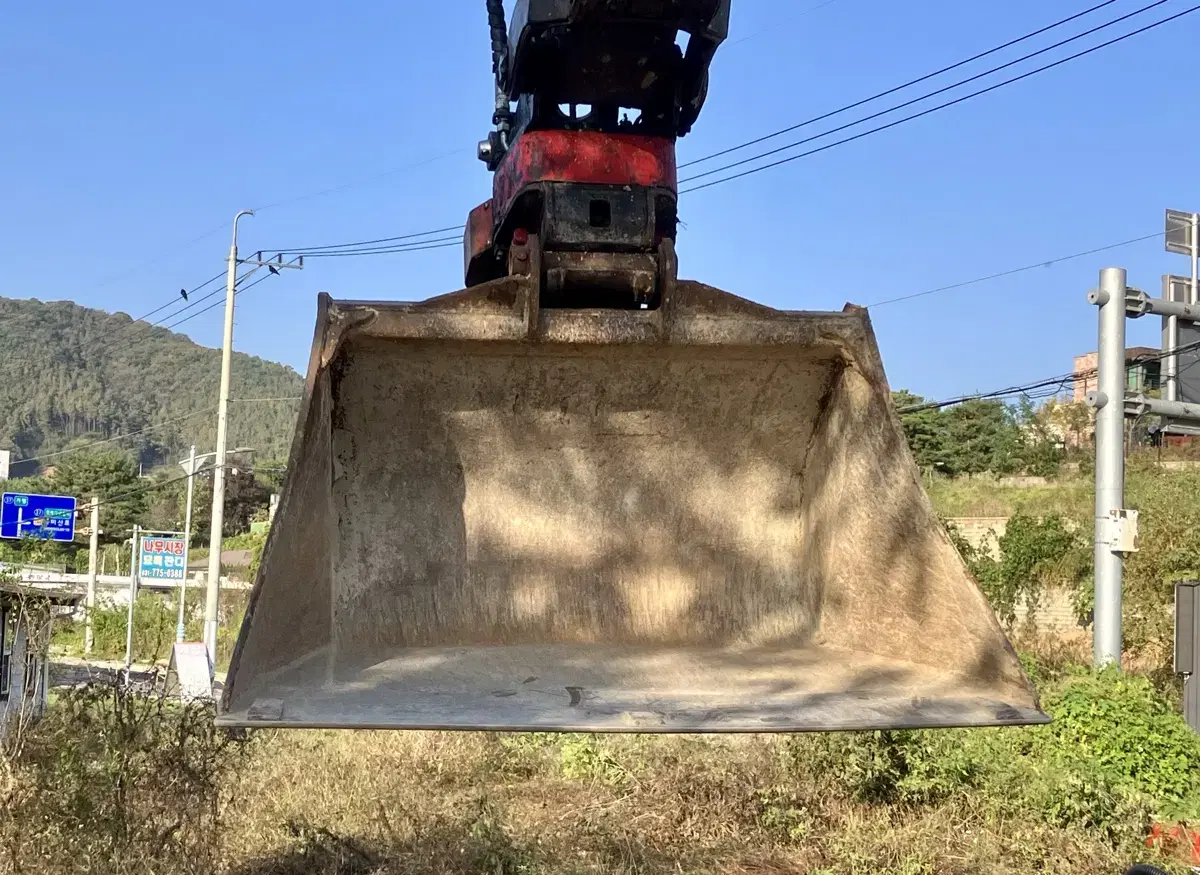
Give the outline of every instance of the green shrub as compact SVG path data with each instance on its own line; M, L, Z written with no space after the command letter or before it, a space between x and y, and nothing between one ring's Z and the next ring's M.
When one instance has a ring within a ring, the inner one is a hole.
M1000 559L976 554L970 564L972 570L993 607L1008 626L1014 622L1016 605L1023 599L1035 606L1043 588L1049 585L1059 585L1075 588L1090 570L1090 558L1082 538L1069 528L1061 516L1052 514L1037 519L1018 512L1008 520L1005 533L998 541Z
M1003 819L1032 819L1053 827L1092 830L1115 847L1144 837L1152 816L1183 820L1200 819L1200 740L1148 679L1111 670L1100 673L1075 668L1043 694L1043 706L1054 720L1049 726L1006 729L866 732L794 737L787 742L790 758L801 781L825 780L831 791L861 803L907 806L935 806L961 797ZM785 822L787 806L778 806L770 821L777 826ZM1024 663L1036 674L1041 668L1027 657Z
M1108 782L1119 794L1148 796L1160 814L1188 819L1200 818L1200 739L1166 699L1158 693L1148 679L1112 668L1100 673L1078 672L1061 687L1046 696L1043 703L1054 719L1051 725L1039 730L1040 751L1046 759L1076 774L1092 773Z
M568 779L590 781L612 785L621 784L630 777L628 770L622 765L601 745L596 736L588 734L567 734L560 743L559 760L562 775Z
M931 804L976 787L984 774L986 764L967 743L968 733L956 730L918 731L883 731L833 734L815 737L796 737L789 747L793 758L812 778L824 774L856 801L889 804Z
M139 593L134 605L133 657L134 663L147 664L166 659L175 640L178 619L177 610L171 600L159 593L144 590ZM125 655L128 620L128 607L121 605L97 607L93 612L93 657L107 660L123 660ZM83 653L85 637L85 623L81 620L62 624L56 629L53 645L74 653Z

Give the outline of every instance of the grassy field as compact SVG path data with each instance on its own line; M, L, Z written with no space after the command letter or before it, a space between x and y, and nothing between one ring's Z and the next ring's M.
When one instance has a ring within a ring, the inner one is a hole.
M1075 477L1052 481L1047 486L1019 487L1001 487L995 479L981 477L973 479L935 479L928 493L938 512L945 517L1008 517L1020 512L1033 516L1056 514L1069 518L1089 517L1094 493L1092 482L1082 477Z
M1146 847L1153 824L1200 823L1200 739L1178 717L1178 688L1156 660L1144 661L1149 676L1090 673L1085 642L1018 638L1017 644L1054 723L1049 727L721 738L478 733L265 731L234 739L213 729L211 712L131 697L106 688L59 694L46 721L6 743L0 763L0 872L78 875L581 875L996 875L1024 872L1063 875L1119 873L1139 860L1186 873L1188 852L1183 842ZM1200 566L1200 472L1168 472L1134 465L1129 473L1129 503L1142 509L1148 550L1128 562L1127 631L1155 641L1168 634L1159 610L1170 590L1159 585ZM1002 489L985 480L935 482L930 494L943 516L1059 515L1086 523L1091 514L1091 483L1079 476L1044 487ZM137 652L153 657L174 634L171 606L149 601L138 606ZM124 612L97 623L98 648L123 651ZM230 603L230 630L244 606ZM58 642L69 646L78 630L66 630Z
M727 738L525 734L263 731L238 740L214 731L208 711L135 700L105 689L61 695L49 717L9 754L0 807L0 871L41 873L235 875L630 875L825 873L917 875L996 875L1021 872L1073 875L1122 872L1134 861L1154 861L1174 872L1186 872L1181 847L1147 849L1145 839L1153 822L1172 822L1200 814L1200 787L1194 767L1200 743L1146 679L1070 669L1070 653L1048 649L1040 660L1026 659L1057 722L1050 727L963 731L758 736Z

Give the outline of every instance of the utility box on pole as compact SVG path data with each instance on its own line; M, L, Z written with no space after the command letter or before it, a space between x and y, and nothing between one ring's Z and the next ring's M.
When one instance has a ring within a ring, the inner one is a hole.
M1200 731L1200 581L1176 582L1175 593L1175 639L1174 662L1175 673L1184 676L1183 714L1188 723L1195 731Z

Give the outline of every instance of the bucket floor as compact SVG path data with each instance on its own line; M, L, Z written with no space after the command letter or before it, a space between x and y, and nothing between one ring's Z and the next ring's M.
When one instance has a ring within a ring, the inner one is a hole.
M769 732L1014 725L1049 722L1041 711L1003 701L1003 686L988 678L966 679L959 673L863 653L815 645L796 647L689 648L582 644L408 648L394 658L356 670L341 668L330 677L328 652L269 678L250 694L237 694L217 723L227 726L319 728L635 732Z

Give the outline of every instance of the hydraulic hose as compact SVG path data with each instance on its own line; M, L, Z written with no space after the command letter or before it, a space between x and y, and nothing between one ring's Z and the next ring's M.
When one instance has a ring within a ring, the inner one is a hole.
M491 42L493 58L493 70L498 88L503 88L506 84L508 69L508 39L503 0L486 0L491 38Z

